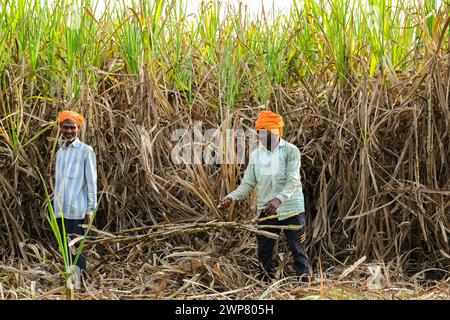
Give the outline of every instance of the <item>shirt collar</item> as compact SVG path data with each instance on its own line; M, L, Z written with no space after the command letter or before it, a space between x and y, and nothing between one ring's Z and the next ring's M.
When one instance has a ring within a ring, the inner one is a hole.
M74 148L78 148L81 144L80 140L78 139L80 138L76 138L69 146L68 148L66 145L66 143L63 143L63 149L67 149L72 146Z

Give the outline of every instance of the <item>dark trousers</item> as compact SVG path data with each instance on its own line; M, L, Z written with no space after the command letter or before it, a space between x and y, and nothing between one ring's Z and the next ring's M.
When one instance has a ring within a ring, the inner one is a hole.
M64 226L66 234L67 235L75 234L76 235L84 235L84 229L80 225L84 223L84 219L64 219ZM86 268L86 261L83 255L80 254L80 255L76 264L81 270L85 270ZM62 237L62 219L60 218L55 219L57 220L58 226ZM71 254L72 260L72 264L75 260L76 255L72 255L70 250L69 248L69 253ZM75 245L77 249L78 248L79 242ZM74 235L69 238L74 239Z
M308 273L308 257L304 247L301 242L302 236L305 232L305 213L303 211L297 215L284 220L272 219L259 222L260 225L301 225L301 230L283 230L294 259L294 266L297 276L301 276ZM258 255L259 260L263 268L269 277L273 277L275 266L274 257L274 249L277 240L266 237L261 235L257 235ZM280 234L280 229L267 228L263 230L276 234Z

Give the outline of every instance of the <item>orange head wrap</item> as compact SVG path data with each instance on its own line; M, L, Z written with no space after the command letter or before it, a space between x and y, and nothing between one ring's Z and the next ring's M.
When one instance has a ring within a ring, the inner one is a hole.
M79 128L83 123L84 121L85 120L83 116L77 113L72 111L64 110L58 116L58 123L60 124L66 120L70 120L76 123Z
M256 123L256 131L261 130L259 129L264 129L269 131L280 136L282 135L284 125L283 118L279 115L270 111L263 111L258 114L258 117Z

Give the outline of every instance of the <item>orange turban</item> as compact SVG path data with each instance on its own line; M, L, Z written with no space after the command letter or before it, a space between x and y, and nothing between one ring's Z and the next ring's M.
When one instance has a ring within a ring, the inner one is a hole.
M79 128L83 123L84 121L85 120L83 116L77 113L72 111L64 110L58 116L58 123L60 124L66 120L70 120L76 123Z
M280 136L282 135L284 125L283 118L279 115L270 111L263 111L258 114L258 117L256 123L256 131L261 130L259 129L264 129L269 131Z

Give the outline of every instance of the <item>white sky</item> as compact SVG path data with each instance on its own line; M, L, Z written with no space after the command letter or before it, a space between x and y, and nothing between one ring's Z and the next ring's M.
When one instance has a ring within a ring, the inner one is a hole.
M273 11L285 13L284 14L289 16L289 10L293 1L294 0L220 0L222 3L222 10L230 4L237 7L240 2L245 6L247 6L249 14L254 18L260 16L263 6L266 14L273 13ZM132 0L92 0L94 8L96 1L98 3L97 10L95 14L99 17L105 6L107 2L110 6L114 6L114 3L119 4L117 3L123 4L123 2L130 4ZM177 0L186 3L187 13L189 15L195 15L202 0ZM441 5L443 0L436 0L436 6L438 9ZM54 0L40 0L47 2L51 2ZM419 0L407 0L406 1L414 2ZM363 4L368 0L362 0ZM157 1L155 0L143 0L146 1ZM395 6L396 0L392 1ZM421 1L429 1L427 0L420 0ZM203 1L208 2L208 0ZM166 1L170 2L171 0Z
M292 0L222 0L224 5L228 3L232 4L237 7L240 1L244 6L247 6L250 13L260 15L263 5L266 12L270 10L275 9L275 11L281 11L287 13L291 5ZM188 0L188 13L195 13L202 0Z
M218 0L222 2L222 13L230 4L236 8L237 8L239 3L242 3L243 7L247 7L247 11L253 19L261 16L263 6L266 15L269 15L268 19L270 22L270 14L280 12L288 16L293 0ZM118 5L123 6L123 2L130 6L133 0L131 0L92 0L92 5L96 9L95 16L100 17L105 8L105 4L108 4L108 6L113 7ZM177 1L182 1L186 8L186 15L193 17L197 12L202 0L174 0ZM443 0L436 0L436 8L440 7ZM55 0L42 0L40 1L49 4ZM72 3L76 3L80 0L68 0ZM418 0L401 0L407 2L409 1L414 2ZM148 1L156 2L158 0L143 0ZM398 0L393 0L393 6L397 1ZM173 0L166 0L167 4ZM367 0L362 0L363 3L367 3ZM134 0L137 4L140 0ZM206 4L208 0L203 0ZM420 0L421 1L429 1L427 0ZM358 1L360 0L353 0Z
M273 11L273 8L276 12L280 11L286 14L288 14L292 1L293 0L221 0L223 9L229 4L233 5L236 7L238 6L239 2L248 7L248 12L253 16L258 16L261 14L263 6L266 14ZM203 0L179 0L186 4L187 12L188 15L194 15L197 11L202 1ZM96 12L96 16L100 15L105 7L105 3L109 3L109 5L113 5L114 2L118 3L122 3L122 1L106 0L97 0L98 4ZM125 0L125 3L131 4L131 0ZM93 2L93 7L95 7L95 0ZM150 1L156 1L154 0L147 0Z

